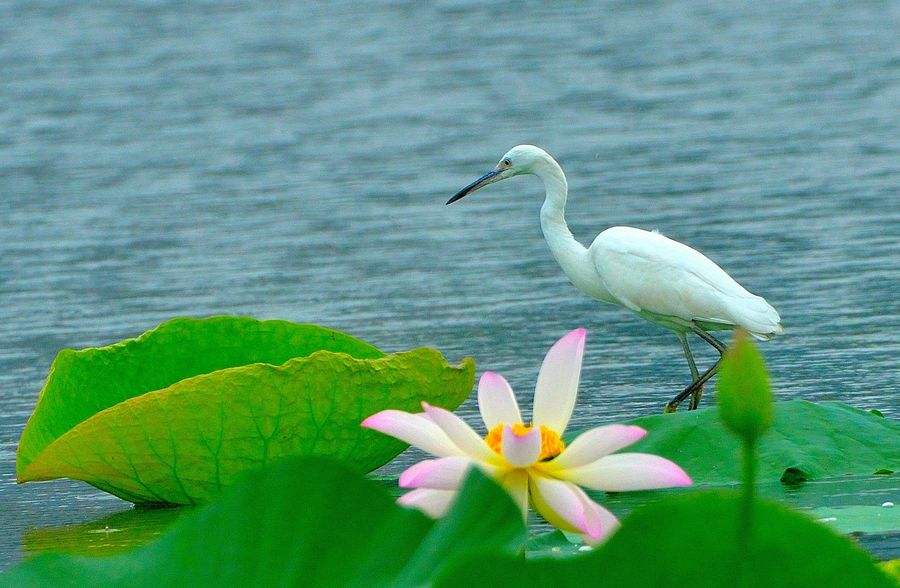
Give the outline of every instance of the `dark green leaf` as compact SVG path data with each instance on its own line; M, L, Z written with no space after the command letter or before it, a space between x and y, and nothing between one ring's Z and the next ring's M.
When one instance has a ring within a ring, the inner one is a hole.
M813 403L799 400L776 403L772 429L759 440L758 449L759 458L758 473L760 483L777 482L786 468L797 467L808 473L810 480L851 475L868 475L880 468L894 469L900 461L900 427L895 420L881 418L843 404L834 402ZM740 481L740 443L725 428L715 408L644 417L628 421L649 430L647 437L627 450L658 454L673 460L687 471L696 484L731 484Z
M691 586L730 587L737 586L802 587L852 586L856 588L894 586L876 566L869 556L851 542L805 516L770 502L760 502L755 505L753 533L748 554L737 548L739 495L723 491L706 491L671 497L636 511L623 522L623 526L606 544L589 554L568 558L521 559L498 555L472 558L458 563L438 578L437 586L574 586L598 585L622 587L637 586L676 587Z
M444 519L436 523L416 511L400 508L378 482L368 480L339 464L319 458L289 458L227 489L217 501L182 517L169 532L155 542L131 553L99 558L43 554L19 565L0 579L5 585L41 586L57 584L62 578L75 585L160 586L189 584L199 586L301 585L306 586L419 586L461 556L488 553L517 553L522 549L527 535L520 513L504 491L476 471L468 478L459 501Z

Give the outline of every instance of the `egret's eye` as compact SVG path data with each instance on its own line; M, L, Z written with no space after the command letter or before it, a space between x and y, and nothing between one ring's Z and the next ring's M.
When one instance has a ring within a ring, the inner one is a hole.
M502 164L507 167L511 167L511 163L510 159L506 158L507 159L503 159Z

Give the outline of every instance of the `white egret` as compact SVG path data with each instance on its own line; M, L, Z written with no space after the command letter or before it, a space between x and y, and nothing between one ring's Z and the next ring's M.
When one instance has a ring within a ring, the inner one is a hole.
M588 249L574 238L565 221L565 208L568 190L565 174L557 162L545 150L529 145L519 145L508 151L492 170L458 192L446 204L450 204L490 184L522 174L537 175L543 182L547 193L540 214L542 231L553 255L572 284L588 295L600 301L624 306L647 320L673 331L680 342L692 375L692 382L665 406L667 411L674 411L682 401L691 395L690 409L695 409L699 403L704 384L717 372L726 345L712 335L709 331L743 328L757 338L765 340L783 332L779 314L766 300L747 291L716 264L698 251L655 232L624 226L611 227L600 233ZM721 354L714 365L700 374L687 339L691 332L715 348Z

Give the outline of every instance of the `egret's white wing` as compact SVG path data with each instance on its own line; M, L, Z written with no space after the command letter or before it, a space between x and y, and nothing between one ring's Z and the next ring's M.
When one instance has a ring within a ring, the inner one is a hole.
M623 305L637 312L646 311L669 317L676 317L687 321L698 320L742 326L752 333L767 336L781 331L779 314L764 299L747 291L716 264L698 251L657 233L629 227L611 227L597 236L589 251L600 278L607 290Z

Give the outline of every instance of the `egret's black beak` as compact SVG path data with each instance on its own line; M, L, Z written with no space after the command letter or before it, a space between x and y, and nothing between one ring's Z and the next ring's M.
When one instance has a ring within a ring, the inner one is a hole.
M446 202L447 205L451 204L461 199L467 195L478 190L483 187L497 180L497 176L501 174L504 170L496 168L476 180L459 191Z

